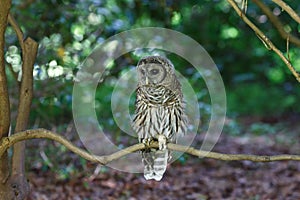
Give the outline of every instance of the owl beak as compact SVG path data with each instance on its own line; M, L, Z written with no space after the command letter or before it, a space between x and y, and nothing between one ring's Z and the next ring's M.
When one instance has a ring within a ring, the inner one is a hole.
M149 81L147 76L146 75L145 80L146 85L148 85Z

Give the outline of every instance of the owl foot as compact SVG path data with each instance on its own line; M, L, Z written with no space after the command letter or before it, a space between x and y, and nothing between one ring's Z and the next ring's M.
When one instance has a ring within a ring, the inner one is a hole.
M142 141L143 145L144 144L149 148L151 142L151 138L144 138Z
M157 139L158 137L159 150L165 150L166 148L167 139L166 138L164 135L158 135Z

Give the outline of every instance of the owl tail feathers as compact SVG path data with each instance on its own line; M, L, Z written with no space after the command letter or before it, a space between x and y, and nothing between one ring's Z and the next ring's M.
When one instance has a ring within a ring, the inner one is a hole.
M155 179L153 180L160 181L162 178L164 173L165 173L167 166L168 154L168 150L155 150L157 151L145 153L147 154L145 155L144 160L144 176L146 180ZM147 159L147 157L149 158L151 159Z

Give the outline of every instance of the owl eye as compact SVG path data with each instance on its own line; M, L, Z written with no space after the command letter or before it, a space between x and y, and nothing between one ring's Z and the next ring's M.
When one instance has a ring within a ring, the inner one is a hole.
M153 69L151 70L150 71L151 75L156 75L160 72L159 71L158 69Z
M142 75L145 75L145 70L141 69L140 71Z

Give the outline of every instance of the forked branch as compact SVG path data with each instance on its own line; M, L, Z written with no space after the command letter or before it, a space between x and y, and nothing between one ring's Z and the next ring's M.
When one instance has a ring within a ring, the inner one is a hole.
M292 43L300 47L300 39L288 33L284 30L284 26L277 16L275 16L268 6L260 0L252 0L263 12L268 17L270 21L278 31L282 38L287 39Z
M158 148L158 143L156 142L151 143L149 147L142 143L136 144L121 150L109 155L99 156L93 155L84 150L73 145L72 143L61 136L48 130L42 129L36 129L34 130L28 130L14 134L9 137L7 137L0 141L0 156L11 146L18 142L25 140L43 138L53 140L63 145L71 151L85 159L94 162L105 165L112 161L120 158L136 151L151 147L152 148ZM228 161L249 160L255 162L267 162L276 161L291 160L300 161L300 155L289 155L289 154L270 156L266 155L260 156L256 155L238 154L228 154L212 152L205 151L199 150L194 148L171 143L167 143L167 148L174 151L184 152L198 157L202 157L215 159Z
M289 59L284 56L284 55L272 42L254 23L248 19L246 15L244 13L238 6L234 0L227 0L241 18L256 34L259 38L269 50L273 50L281 59L285 64L294 76L299 83L300 81L300 75L295 69L289 60Z
M25 38L23 33L20 27L10 13L8 16L8 21L11 25L15 31L21 47L22 53L22 75L19 93L19 98L18 113L17 117L16 122L15 132L26 130L30 113L30 109L32 100L33 92L33 69L35 60L37 55L38 43L29 37ZM11 167L11 185L17 185L20 189L14 192L18 193L21 199L25 199L30 191L28 182L25 176L25 141L15 144L13 150L12 164Z

